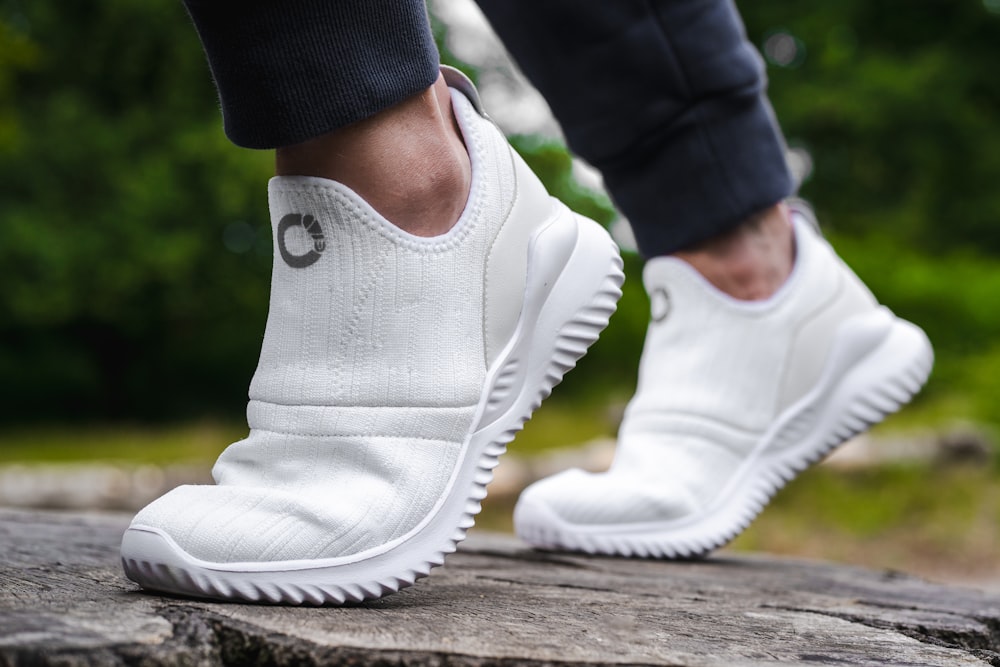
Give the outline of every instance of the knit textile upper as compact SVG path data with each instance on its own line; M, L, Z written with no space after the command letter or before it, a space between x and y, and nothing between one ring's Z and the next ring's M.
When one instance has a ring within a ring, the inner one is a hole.
M512 204L515 186L511 152L501 133L463 95L453 92L453 103L472 161L472 188L466 209L450 233L430 239L412 236L391 225L346 186L322 178L274 177L269 186L275 250L270 308L260 361L251 385L248 412L250 436L226 449L213 470L217 486L182 486L140 511L133 524L162 528L190 555L211 562L305 560L348 556L390 543L415 528L431 511L447 485L479 402L488 363L484 327L484 268L489 250Z

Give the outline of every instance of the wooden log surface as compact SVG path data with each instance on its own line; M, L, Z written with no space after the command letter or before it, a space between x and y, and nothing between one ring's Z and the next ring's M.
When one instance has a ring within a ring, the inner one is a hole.
M206 602L144 593L121 574L117 547L129 517L121 514L77 514L0 510L0 665L457 665L555 665L560 664L727 665L818 664L853 665L1000 665L1000 596L928 583L908 576L825 563L723 553L701 561L669 562L579 556L531 551L512 537L476 533L431 576L410 589L378 601L347 607L303 608Z

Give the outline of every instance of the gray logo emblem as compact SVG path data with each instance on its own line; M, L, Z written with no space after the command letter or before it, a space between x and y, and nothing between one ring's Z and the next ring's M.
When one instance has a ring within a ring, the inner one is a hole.
M671 309L671 303L669 294L665 288L659 287L651 292L650 297L650 305L652 322L659 323L666 319Z
M280 221L277 230L277 241L280 254L283 260L292 268L305 268L316 262L326 247L325 237L320 224L313 215L292 214L285 215ZM286 236L289 230L294 227L301 227L312 240L312 248L301 254L294 254L290 252L286 244Z

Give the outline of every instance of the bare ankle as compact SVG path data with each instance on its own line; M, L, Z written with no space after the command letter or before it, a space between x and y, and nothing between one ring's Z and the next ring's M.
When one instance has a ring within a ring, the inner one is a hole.
M783 204L777 204L757 214L729 233L716 237L694 248L676 253L675 256L689 263L717 288L735 298L745 300L761 300L772 296L789 277L794 263L794 238L788 207Z
M471 182L471 166L451 105L450 93L442 77L432 87L370 118L300 144L279 148L276 152L276 174L281 175L302 175L322 177L337 181L352 189L385 218L402 229L415 235L429 237L445 233L457 222L466 203Z

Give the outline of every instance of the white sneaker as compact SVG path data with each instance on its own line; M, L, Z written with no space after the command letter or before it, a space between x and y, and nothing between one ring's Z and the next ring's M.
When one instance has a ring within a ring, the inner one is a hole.
M626 412L614 461L608 473L593 474L573 469L533 484L520 497L514 516L518 536L539 547L629 556L688 557L703 554L728 542L747 526L779 488L840 443L897 410L922 387L933 363L933 352L924 332L883 308L812 227L802 211L793 211L797 258L791 277L773 298L758 302L738 301L717 290L687 263L672 257L654 258L644 268L644 283L651 300L652 317L641 359L638 389Z
M318 604L373 599L413 584L452 551L472 524L499 456L532 412L597 337L614 310L623 277L618 250L600 225L577 215L552 198L481 110L472 83L448 70L455 111L471 156L472 186L468 204L457 225L445 235L425 239L399 231L344 185L317 177L275 177L268 188L276 243L270 308L260 361L250 389L248 438L227 448L212 471L217 485L179 487L140 511L124 535L121 552L126 575L145 588L211 598Z

